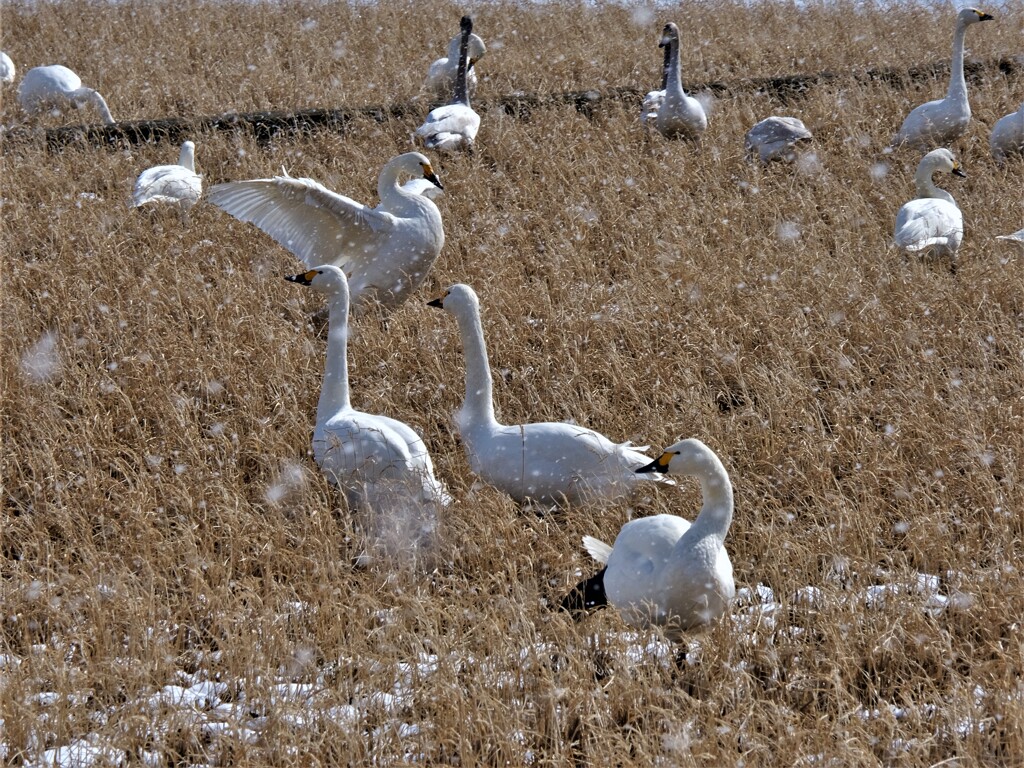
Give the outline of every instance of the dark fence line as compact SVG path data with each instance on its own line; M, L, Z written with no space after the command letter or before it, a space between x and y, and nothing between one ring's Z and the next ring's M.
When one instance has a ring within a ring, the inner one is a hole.
M423 119L427 109L421 100L411 100L381 106L226 114L207 117L173 118L118 122L112 125L80 125L56 127L45 131L46 145L55 149L80 142L98 146L116 146L161 141L180 142L201 132L218 131L248 131L260 142L267 142L282 134L307 133L321 131L344 133L355 120L368 119L381 123L393 120ZM900 90L913 84L948 77L950 66L948 61L906 69L875 68L851 72L824 72L772 77L745 78L734 81L687 82L688 92L709 91L715 95L749 92L761 92L787 105L815 87L848 81L869 85L880 83ZM513 94L490 100L482 99L474 103L474 108L482 114L498 109L517 119L528 120L533 112L554 106L569 105L588 117L604 102L635 102L638 106L646 91L625 86L604 91L590 90L545 94ZM1002 58L965 63L965 75L969 82L978 83L989 77L1020 77L1024 69L1024 58ZM35 140L39 134L30 130L16 129L5 134L2 143L5 153L16 143Z

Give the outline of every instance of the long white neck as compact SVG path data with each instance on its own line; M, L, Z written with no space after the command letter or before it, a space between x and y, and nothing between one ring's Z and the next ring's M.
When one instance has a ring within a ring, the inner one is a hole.
M488 361L481 320L478 307L472 306L463 306L457 314L457 321L464 352L466 371L466 381L465 398L462 408L462 415L475 424L498 425L494 415L493 398L493 381Z
M667 45L663 46L664 50L663 71L662 75L661 88L662 92L666 90L669 77L669 73L672 57L672 51L671 46Z
M723 542L731 524L734 506L732 486L727 473L721 462L713 452L709 450L701 458L702 466L700 471L694 475L701 485L703 504L699 515L684 537L692 541L696 538L715 537Z
M938 187L933 180L933 176L934 170L930 167L926 166L918 169L915 175L915 181L918 198L936 198L946 200L950 202L955 202L949 192Z
M947 99L959 101L968 106L966 84L964 72L964 54L965 36L968 25L959 21L954 32L950 82L947 94Z
M682 97L684 93L681 78L681 74L679 52L679 41L677 37L671 39L668 46L669 50L665 74L665 87L666 95L672 94Z
M338 412L351 408L348 378L347 353L349 299L347 290L342 290L337 293L328 296L329 319L328 330L328 339L324 377L317 409L317 424L321 424Z
M184 145L181 149L178 164L193 172L195 171L194 160L194 148L190 145Z
M116 122L111 114L107 104L101 95L96 91L90 88L82 87L71 93L71 100L77 105L87 103L91 104L97 108L100 112L105 124L110 125Z

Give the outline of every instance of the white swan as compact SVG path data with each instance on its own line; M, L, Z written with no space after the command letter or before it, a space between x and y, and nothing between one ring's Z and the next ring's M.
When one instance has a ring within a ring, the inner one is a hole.
M444 487L435 477L432 462L422 438L409 426L398 420L355 410L351 405L347 361L348 315L350 299L347 280L342 270L332 265L322 265L304 273L285 277L290 281L311 288L327 297L329 313L328 340L324 379L318 403L312 444L314 459L331 482L343 489L352 507L365 503L373 508L409 502L448 504L451 500Z
M520 502L531 500L547 505L569 503L612 501L622 498L647 479L634 471L651 460L642 451L646 447L633 447L630 443L616 444L597 432L580 426L556 422L503 425L496 421L493 402L493 383L484 341L478 296L468 285L455 284L441 298L428 302L430 306L441 308L455 316L464 348L466 371L465 399L455 419L472 471L482 479ZM651 478L664 482L664 477Z
M649 91L644 98L641 107L641 123L647 126L654 126L659 111L664 101L668 78L668 73L671 57L671 46L658 44L663 50L664 56L662 74L661 89Z
M723 544L733 517L733 490L728 474L718 457L707 445L696 439L685 439L671 446L656 460L636 471L693 476L701 483L703 506L693 524L682 517L666 514L631 520L623 526L612 546L590 536L582 537L585 548L605 568L594 576L580 583L561 604L572 611L612 604L628 623L639 628L651 625L667 626L672 634L702 628L722 615L735 594L732 564Z
M920 151L948 143L960 136L967 129L971 115L963 66L964 54L964 41L967 27L975 23L994 19L991 15L974 8L965 8L958 12L953 42L950 82L945 98L928 102L913 109L905 119L899 131L892 141L892 146L897 147L905 144Z
M24 76L18 88L18 99L21 106L31 117L48 110L62 111L72 107L78 110L89 103L100 112L104 122L109 125L116 123L103 97L94 89L83 87L80 77L71 70L61 65L52 65L32 68Z
M6 52L0 51L0 83L8 84L13 82L16 76L16 68L11 58Z
M703 108L698 100L689 96L684 92L681 79L679 45L679 31L674 23L669 22L665 26L658 46L667 48L667 55L664 73L664 94L653 123L659 133L670 139L680 138L699 140L707 127L707 118Z
M251 222L300 259L308 268L320 264L333 264L346 270L354 309L373 299L390 308L399 305L420 285L442 248L445 240L440 212L428 196L404 189L397 183L400 175L415 174L439 188L443 188L427 157L415 151L392 158L381 171L378 180L379 205L374 209L329 190L312 179L286 176L213 185L206 198L241 221Z
M133 191L133 204L137 207L150 203L159 203L178 206L182 211L187 211L200 199L202 192L202 179L195 171L194 159L195 145L192 141L185 141L181 146L178 164L154 166L143 171L136 180Z
M461 22L461 34L456 75L452 100L449 104L431 110L422 126L417 129L415 134L423 143L426 148L441 151L450 151L462 148L471 148L480 125L480 117L470 106L467 84L468 48L470 36L472 32L472 19L463 15Z
M990 134L990 148L992 156L997 162L1002 163L1012 154L1024 154L1024 103L1018 110L1002 117L994 124Z
M796 158L798 145L811 141L813 137L802 121L793 117L772 116L757 123L745 135L745 148L748 154L757 154L762 162L778 161L793 162Z
M915 176L917 198L904 204L897 214L894 233L894 244L904 251L917 253L930 252L934 255L955 257L963 236L963 225L962 214L951 194L933 184L932 176L936 172L945 172L962 177L966 176L950 150L942 148L928 152L919 163Z
M432 98L439 100L446 100L450 98L455 86L461 44L463 37L460 24L460 33L451 40L448 47L448 55L436 60L430 65L424 85L425 89ZM474 65L486 54L486 47L482 39L475 34L471 34L468 39L467 62L467 93L471 96L475 95L478 79Z

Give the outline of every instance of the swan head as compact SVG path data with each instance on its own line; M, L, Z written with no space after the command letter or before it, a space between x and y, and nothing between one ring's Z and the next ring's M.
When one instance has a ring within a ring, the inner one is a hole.
M433 170L430 160L420 152L408 152L393 158L385 167L385 171L390 171L395 173L404 172L425 179L439 189L443 190L444 188L439 178Z
M477 294L469 285L459 283L451 286L442 297L437 298L428 302L428 306L443 309L454 314L459 314L467 308L479 311L479 300Z
M299 274L285 276L285 280L309 287L319 293L327 295L348 294L348 281L343 271L335 265L322 265Z
M679 41L679 33L677 25L675 23L669 22L664 26L661 38L659 43L659 47L665 47L671 45L672 41Z
M919 163L918 174L930 177L932 173L939 171L966 178L966 174L962 169L960 164L948 148L938 148L926 154Z
M971 24L994 19L992 15L973 7L969 7L961 10L958 14L958 23L965 26Z
M716 465L720 463L711 449L698 439L690 438L678 442L667 448L657 459L635 470L636 473L658 473L668 475L675 475L696 476L705 475Z
M195 144L191 141L185 141L181 146L179 158L179 164L194 171Z

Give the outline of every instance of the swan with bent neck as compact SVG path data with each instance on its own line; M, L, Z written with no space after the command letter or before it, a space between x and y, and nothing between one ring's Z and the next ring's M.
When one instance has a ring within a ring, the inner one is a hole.
M596 431L567 423L551 422L505 425L496 420L493 399L493 380L487 358L478 297L470 286L456 283L443 296L428 303L455 316L464 350L466 373L465 400L454 418L472 470L485 482L496 487L520 503L532 501L547 505L612 502L624 498L638 486L651 480L666 482L661 476L637 475L635 470L649 462L651 458L629 443L616 444Z
M133 205L137 207L151 203L164 204L176 206L182 211L187 211L200 199L202 192L202 179L195 171L195 144L191 141L185 141L180 148L178 164L159 165L144 170L137 178L133 191Z
M636 472L660 472L670 476L688 476L696 478L701 486L703 501L700 513L692 524L680 516L662 514L631 520L622 527L612 546L590 536L583 537L584 548L605 568L576 586L563 601L562 607L573 612L610 604L618 610L626 622L635 627L665 626L670 636L701 629L724 614L735 593L732 565L724 544L734 514L733 490L728 474L718 456L702 441L690 438L673 444L656 460Z
M917 197L903 205L897 214L894 231L894 244L903 251L914 253L931 253L935 256L947 256L955 258L963 236L963 221L962 214L951 194L935 185L932 175L937 172L949 173L961 177L966 177L951 151L945 148L940 148L927 153L919 163L915 175Z
M425 148L441 151L452 151L464 148L471 149L480 125L480 116L471 108L467 84L468 52L473 25L470 16L463 16L461 22L461 36L456 76L452 101L446 105L431 110L424 123L415 131L415 136L422 141Z
M329 311L328 340L324 377L318 402L312 443L314 459L331 482L343 490L352 508L365 503L373 508L403 503L447 505L451 500L443 485L435 477L432 462L423 439L408 425L390 417L358 411L351 405L347 356L349 293L347 281L342 270L334 265L322 265L304 273L288 276L286 280L310 288L326 297Z
M958 12L954 34L949 88L945 98L927 102L913 109L906 118L891 145L897 147L903 145L922 151L951 142L965 132L969 124L971 115L964 72L964 42L967 28L973 24L994 19L992 15L973 8L964 8Z
M664 95L654 120L655 128L665 137L671 139L681 138L693 140L699 140L707 127L707 116L702 106L698 100L687 95L682 87L679 46L679 29L674 23L669 22L665 26L658 46L667 48L664 77Z
M116 122L112 116L106 102L98 92L91 88L83 87L80 77L70 69L62 65L51 65L32 68L24 76L18 88L18 101L22 108L32 117L48 110L64 111L69 108L81 109L87 105L91 105L98 110L105 124L111 125Z

